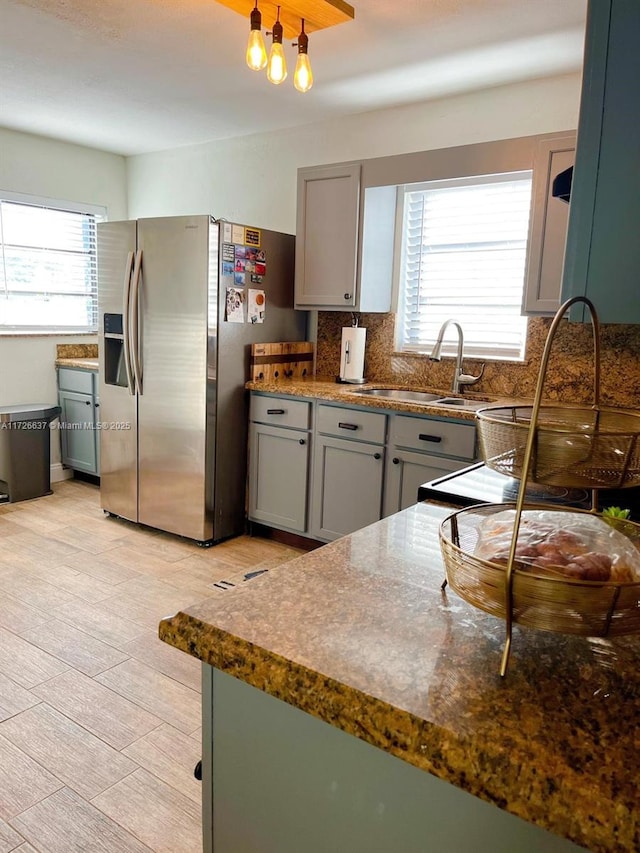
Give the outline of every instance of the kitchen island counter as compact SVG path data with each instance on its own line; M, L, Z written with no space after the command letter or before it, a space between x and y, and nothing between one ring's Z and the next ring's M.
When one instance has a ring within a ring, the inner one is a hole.
M469 606L452 591L440 592L443 570L438 539L438 524L451 510L421 503L303 556L161 622L159 637L211 666L517 816L594 851L628 851L640 849L638 721L640 717L640 637L589 640L516 627L510 669L505 680L498 677L505 623Z

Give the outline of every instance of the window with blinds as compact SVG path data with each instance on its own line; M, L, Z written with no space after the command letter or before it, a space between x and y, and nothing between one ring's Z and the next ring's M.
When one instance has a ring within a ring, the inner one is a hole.
M74 205L42 199L23 201L20 197L0 195L0 333L50 333L71 332L80 333L97 331L97 294L96 223L105 218L105 209L94 206Z
M526 317L521 316L531 195L532 172L521 172L433 182L404 186L398 213L402 218L402 243L397 331L397 346L400 351L430 352L442 323L451 318L461 324L465 340L465 356L516 360L523 358L526 333ZM457 337L446 333L442 352L446 355L456 353Z

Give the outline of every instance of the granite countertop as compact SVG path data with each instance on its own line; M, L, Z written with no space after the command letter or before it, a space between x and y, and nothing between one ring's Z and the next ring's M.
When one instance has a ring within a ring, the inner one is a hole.
M520 817L600 853L625 853L640 849L640 828L638 722L640 715L640 638L587 639L515 627L510 667L506 679L498 677L505 632L504 622L466 605L453 591L440 592L443 570L438 540L438 523L452 510L423 502L261 575L250 582L161 621L159 634L164 641L260 689Z
M477 407L468 409L425 403L409 402L381 397L359 395L357 391L368 388L403 388L414 391L423 390L441 394L442 397L461 396L482 406L494 405L497 401L496 397L488 397L467 392L462 395L452 395L451 391L396 384L369 382L364 385L340 384L328 378L304 378L275 381L250 381L244 386L251 391L326 400L346 405L355 405L402 412L442 416L464 420L475 420ZM507 405L516 404L513 400L500 399L500 403Z
M99 368L99 362L97 357L65 357L61 358L57 358L54 364L58 367L63 367L78 368L88 370L93 370L97 371Z

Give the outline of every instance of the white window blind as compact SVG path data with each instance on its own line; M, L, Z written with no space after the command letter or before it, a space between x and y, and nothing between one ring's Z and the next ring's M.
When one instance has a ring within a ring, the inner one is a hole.
M526 332L526 318L521 316L531 194L532 173L528 171L426 183L404 187L398 318L397 345L401 351L429 352L444 321L451 318L459 322L464 331L466 356L519 359L523 357ZM457 343L455 334L446 333L443 354L454 354Z
M104 208L77 205L78 209L69 209L65 203L42 200L26 202L0 195L0 333L41 332L96 332L97 326L96 222L105 218Z

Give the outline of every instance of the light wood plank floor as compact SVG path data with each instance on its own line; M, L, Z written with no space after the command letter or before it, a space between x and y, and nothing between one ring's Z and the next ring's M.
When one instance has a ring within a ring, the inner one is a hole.
M53 485L54 495L14 504L0 504L0 853L39 851L43 853L143 853L197 853L201 850L200 785L192 775L201 750L200 663L157 640L157 623L163 616L244 583L247 572L277 565L298 556L302 551L268 540L242 536L206 550L179 538L106 517L100 509L98 487L74 479Z

